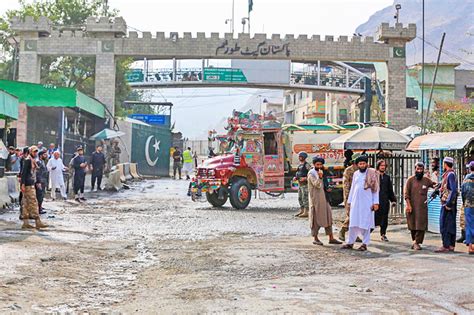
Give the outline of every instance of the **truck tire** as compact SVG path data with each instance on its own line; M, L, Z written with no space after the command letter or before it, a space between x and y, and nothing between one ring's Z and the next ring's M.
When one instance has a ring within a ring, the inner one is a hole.
M235 209L245 209L250 202L252 193L250 185L246 179L242 178L238 178L233 182L231 186L229 195L231 204Z
M217 191L212 193L206 192L206 198L209 203L214 207L221 207L227 202L228 198L228 194L224 194L224 198L223 199L219 199L219 195Z

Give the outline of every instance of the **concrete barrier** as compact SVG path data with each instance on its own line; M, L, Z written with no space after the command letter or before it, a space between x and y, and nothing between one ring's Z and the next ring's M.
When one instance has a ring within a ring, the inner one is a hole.
M3 177L4 178L0 178L0 207L5 208L11 204L11 200L8 191L8 182L7 178Z
M117 169L119 172L120 179L122 183L126 182L125 172L124 168L124 164L122 163L116 165Z
M125 163L123 164L124 168L124 172L125 178L127 180L132 180L133 178L130 172L130 163Z
M130 163L130 173L134 180L135 179L142 179L142 176L139 174L138 170L137 163Z
M121 173L119 169L118 169L109 173L107 177L107 181L104 189L118 191L124 186L122 186Z
M12 203L15 203L19 201L20 187L19 181L17 176L7 176L8 193Z

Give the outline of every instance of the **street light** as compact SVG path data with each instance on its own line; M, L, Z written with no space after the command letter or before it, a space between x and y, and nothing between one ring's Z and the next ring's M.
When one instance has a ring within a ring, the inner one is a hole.
M399 23L399 17L400 11L402 7L401 8L401 4L396 4L395 9L396 9L396 13L394 17L396 19L396 23Z
M226 25L230 23L230 32L233 33L233 20L231 19L226 19L225 22Z
M248 17L243 17L245 18L242 18L241 22L243 26L243 30L242 33L245 33L245 25L248 20L250 24L250 22L250 21ZM250 25L249 26L249 34L250 32Z

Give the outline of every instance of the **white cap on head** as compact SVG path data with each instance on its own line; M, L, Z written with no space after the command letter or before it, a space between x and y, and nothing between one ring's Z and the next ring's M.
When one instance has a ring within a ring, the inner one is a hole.
M444 157L443 162L447 162L453 164L454 164L454 159L451 157Z

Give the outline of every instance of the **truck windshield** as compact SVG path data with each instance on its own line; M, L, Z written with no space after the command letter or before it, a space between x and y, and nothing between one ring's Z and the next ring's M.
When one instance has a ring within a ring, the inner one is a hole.
M275 133L264 133L264 154L267 155L278 155L278 148L277 139L276 141Z

